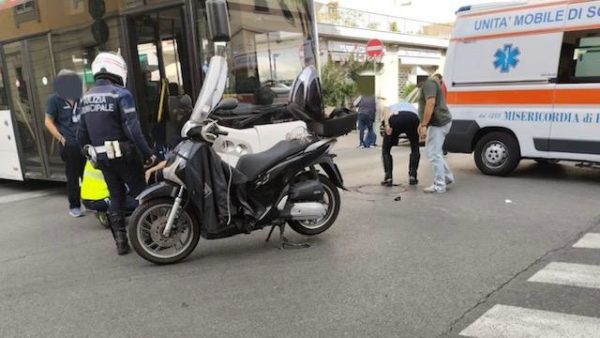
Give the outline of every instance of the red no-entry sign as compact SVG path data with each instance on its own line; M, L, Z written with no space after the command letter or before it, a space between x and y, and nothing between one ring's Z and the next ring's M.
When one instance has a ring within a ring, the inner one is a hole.
M377 39L373 39L369 41L368 41L366 49L367 53L369 57L378 57L383 55L384 53L384 45L382 41Z

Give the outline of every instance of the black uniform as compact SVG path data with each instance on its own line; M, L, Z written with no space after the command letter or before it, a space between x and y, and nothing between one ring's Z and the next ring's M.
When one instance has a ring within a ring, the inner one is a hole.
M415 109L406 104L398 104L390 107L389 125L392 130L392 134L384 137L382 152L383 163L385 172L385 178L383 183L391 184L393 173L393 159L391 153L392 147L398 145L400 135L404 134L409 138L411 150L409 165L409 176L411 179L411 184L416 184L417 174L420 158L418 127L420 123L420 121Z
M124 214L126 207L127 189L134 197L141 193L145 187L143 165L137 153L136 148L142 155L145 161L152 157L152 152L142 133L132 94L126 89L106 79L98 79L95 85L81 100L81 122L77 137L79 143L82 147L89 144L95 147L97 153L98 163L107 184L110 194L109 220L120 254L128 250ZM122 157L109 160L107 153L102 150L106 141L119 141Z

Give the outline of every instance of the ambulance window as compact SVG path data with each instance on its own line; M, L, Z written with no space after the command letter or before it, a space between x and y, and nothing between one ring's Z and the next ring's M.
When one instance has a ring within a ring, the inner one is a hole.
M596 30L569 32L565 33L562 48L558 74L558 83L600 83L600 31Z

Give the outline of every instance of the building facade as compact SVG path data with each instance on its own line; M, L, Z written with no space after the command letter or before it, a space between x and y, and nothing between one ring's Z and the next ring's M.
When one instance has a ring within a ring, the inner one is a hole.
M372 71L366 70L363 75L374 77L375 86L374 91L382 106L394 103L408 94L407 90L416 85L420 81L436 72L441 72L445 61L445 52L449 44L450 35L453 27L450 25L427 22L349 8L340 7L337 1L324 1L316 3L319 41L319 56L322 64L329 61L343 62L351 57L360 60L367 60L366 45L370 39L379 39L385 44L385 53L383 57L373 60L377 65ZM403 6L410 5L410 1L390 1L389 6L389 13L402 12Z
M55 74L62 69L72 69L80 75L86 88L92 85L91 62L100 51L121 52L130 67L127 84L136 97L143 128L152 142L163 141L179 131L174 114L180 97L186 94L194 98L200 90L209 59L217 50L208 39L205 0L9 0L0 3L0 117L4 122L0 137L0 177L17 179L34 178L62 180L65 175L58 145L44 128L44 116L47 97L52 93ZM316 63L313 4L311 0L228 0L233 38L227 49L230 71L228 93L243 102L253 103L255 90L264 85L286 88L306 65Z

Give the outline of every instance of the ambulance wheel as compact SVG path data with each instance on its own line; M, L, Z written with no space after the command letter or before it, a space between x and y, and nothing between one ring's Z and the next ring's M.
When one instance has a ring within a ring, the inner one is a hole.
M479 170L486 175L501 176L505 176L511 173L519 164L521 157L519 144L515 137L508 133L504 132L492 132L483 136L477 143L474 154L474 159Z

